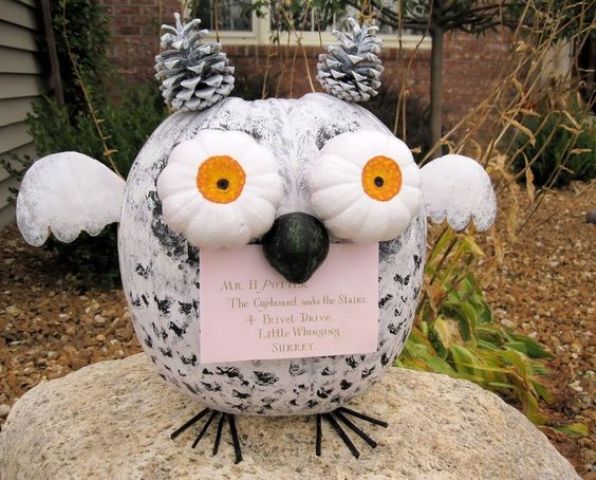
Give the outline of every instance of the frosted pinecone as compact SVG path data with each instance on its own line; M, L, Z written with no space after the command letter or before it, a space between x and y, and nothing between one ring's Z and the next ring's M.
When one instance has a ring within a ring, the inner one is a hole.
M327 53L319 54L318 73L317 78L325 91L345 101L354 102L368 101L377 94L381 83L379 79L384 69L378 54L380 53L382 41L373 35L379 28L375 26L368 27L364 26L360 27L357 21L353 18L348 18L347 21L350 31L346 32L333 31L333 35L337 38L337 43L326 47Z
M176 110L188 111L208 108L230 94L234 86L234 69L225 53L221 51L221 44L213 42L202 43L201 39L208 34L208 30L200 29L200 19L195 19L185 24L181 22L179 13L175 13L176 26L163 25L162 29L167 32L161 38L162 53L156 56L155 76L161 83L160 89L167 105Z

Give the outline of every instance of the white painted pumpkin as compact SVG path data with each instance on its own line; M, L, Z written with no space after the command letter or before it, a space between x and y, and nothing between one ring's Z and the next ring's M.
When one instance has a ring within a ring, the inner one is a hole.
M275 218L275 213L283 194L283 181L278 172L276 161L272 153L247 134L239 131L202 130L192 139L183 142L173 149L167 165L158 180L158 194L162 202L164 219L172 230L183 235L192 245L202 248L216 248L240 246L260 237L270 229Z
M204 365L199 363L199 260L197 251L189 239L173 230L162 199L162 175L167 175L172 161L177 162L178 150L202 138L206 131L220 131L222 139L240 132L249 135L275 159L276 172L283 180L283 196L278 202L276 217L295 211L314 213L312 199L313 171L310 167L331 140L347 132L363 130L376 133L386 140L394 138L375 117L361 107L348 104L328 95L312 94L297 100L276 99L251 102L231 98L202 113L176 113L166 120L151 137L139 155L129 177L119 235L119 251L121 260L123 285L130 303L139 340L163 377L186 393L194 395L206 406L232 413L272 415L303 414L330 411L347 402L374 382L400 351L410 329L422 280L426 230L424 214L420 206L399 236L381 244L379 263L379 326L378 351L372 354L226 363ZM207 153L240 157L241 153L227 141L227 147ZM234 235L244 243L248 237L237 228L232 228L227 241ZM191 186L196 177L196 163L188 170ZM194 194L203 202L203 195L194 186Z
M388 241L397 237L420 211L421 194L420 185L420 172L408 147L401 141L383 131L367 130L357 130L340 134L327 142L311 165L309 179L312 206L315 212L329 230L338 238L362 242Z
M123 182L110 185L108 168L82 163L80 170L63 177L47 168L32 168L27 175L17 205L18 224L27 240L39 244L51 232L92 230L113 220L113 204L116 199L123 205L119 233L119 252L123 285L132 313L136 334L155 367L166 381L208 406L225 412L264 415L289 415L332 411L364 391L390 366L409 334L422 282L426 241L425 204L437 219L446 218L461 228L462 219L479 218L486 227L494 216L494 195L486 186L487 174L470 159L439 165L437 176L432 163L419 172L404 144L400 142L368 111L324 94L311 94L296 100L276 99L248 102L232 97L203 112L178 112L163 122L147 142L134 163L122 198ZM197 247L237 246L261 235L275 218L294 212L318 215L336 236L347 241L379 241L379 329L377 351L370 354L202 365L198 362L201 321L199 317L199 259ZM213 156L231 156L246 173L246 185L234 201L247 204L214 206L197 183L200 167ZM366 191L372 180L365 165L379 155L388 174L382 181L393 186L388 200L373 199ZM102 177L113 199L109 202L97 195L69 197L63 193L76 184L78 191L93 191L96 179ZM397 193L394 174L398 167L402 182ZM72 154L61 154L52 161L60 164ZM81 218L80 211L89 212L90 219ZM52 204L54 211L41 207ZM354 219L344 212L355 212Z

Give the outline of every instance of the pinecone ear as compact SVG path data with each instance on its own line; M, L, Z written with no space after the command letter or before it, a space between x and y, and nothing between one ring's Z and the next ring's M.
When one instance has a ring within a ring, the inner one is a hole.
M324 90L328 93L348 102L358 102L367 101L378 94L378 90L381 85L380 76L384 69L381 60L378 55L381 50L382 40L374 36L379 27L373 26L360 26L354 18L348 18L346 22L348 28L346 32L332 31L337 40L335 45L328 45L326 49L327 53L320 54L317 66L318 72L317 78Z
M163 25L162 29L166 32L161 38L161 47L163 51L155 57L156 63L155 67L156 73L155 78L161 82L160 89L166 104L174 110L190 111L206 109L218 102L231 93L234 86L234 69L226 55L221 49L221 44L214 42L201 42L202 38L208 34L208 30L200 29L200 19L194 19L185 24L181 21L179 13L175 13L176 26Z

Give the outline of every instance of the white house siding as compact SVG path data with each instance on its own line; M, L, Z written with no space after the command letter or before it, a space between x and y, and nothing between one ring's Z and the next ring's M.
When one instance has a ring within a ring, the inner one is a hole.
M13 153L20 155L27 154L31 156L35 155L35 149L24 121L31 107L31 101L42 92L43 79L42 70L37 57L37 47L35 41L35 32L41 28L37 4L36 0L0 0L0 157ZM14 207L9 204L10 189L19 183L0 167L0 228L14 221Z

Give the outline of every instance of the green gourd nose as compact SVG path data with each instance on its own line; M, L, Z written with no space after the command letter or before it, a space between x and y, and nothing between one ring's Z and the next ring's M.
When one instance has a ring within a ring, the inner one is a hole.
M294 212L282 216L276 219L271 229L262 238L263 252L269 262L284 278L293 283L303 283L310 279L316 270L326 258L329 250L329 239L327 231L321 221L311 215L301 212Z

